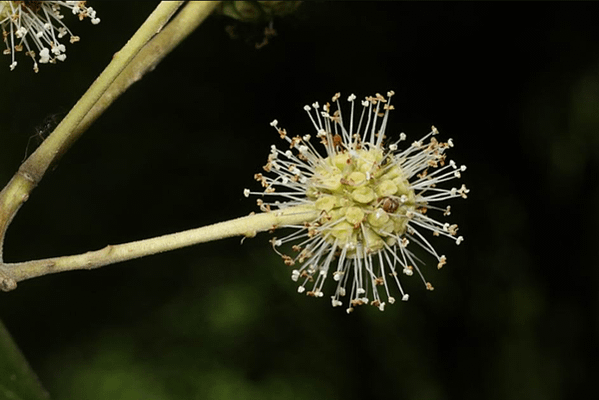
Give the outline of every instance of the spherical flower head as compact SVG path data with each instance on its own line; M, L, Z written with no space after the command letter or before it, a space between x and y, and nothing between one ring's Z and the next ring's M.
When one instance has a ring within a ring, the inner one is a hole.
M446 256L438 254L422 233L427 230L434 236L447 236L459 244L464 239L457 235L457 225L441 222L428 215L429 210L441 212L444 216L450 215L450 207L442 208L436 204L455 197L466 198L469 191L466 187L447 189L437 185L461 176L466 167L459 167L452 161L447 162L445 151L453 145L452 139L441 143L434 137L439 132L434 126L428 135L399 151L399 144L407 138L402 132L396 142L387 142L385 134L393 94L391 90L386 98L379 94L367 98L361 103L362 109L357 119L354 94L347 99L352 107L347 125L343 119L338 93L331 99L338 109L332 113L329 102L322 107L317 103L304 107L316 131L316 137L325 150L323 155L311 144L311 135L290 137L275 119L271 124L291 148L283 151L273 145L265 169L268 175L258 174L254 176L265 188L263 193L245 190L245 195L276 196L277 200L270 203L258 198L258 204L265 213L300 205L307 206L318 211L318 217L300 226L290 226L295 232L281 239L273 238L271 242L288 266L298 266L292 272L292 280L301 282L297 291L315 297L324 297L324 281L331 274L336 284L331 298L333 307L343 305L342 299L348 297L346 312L351 312L356 305L371 304L384 311L386 303L392 304L396 301L389 286L395 282L403 301L409 299L399 280L400 273L411 277L416 271L429 291L434 287L425 280L418 266L416 257L408 247L413 242L437 259L438 269L446 263ZM280 253L277 248L287 242L293 242L293 256Z
M26 49L25 55L32 57L34 71L38 72L39 68L38 63L53 63L66 60L66 46L59 41L68 34L71 44L81 39L74 35L62 21L65 15L61 14L62 7L77 15L80 20L89 18L93 24L97 24L101 21L96 15L96 11L91 7L86 7L85 1L0 1L0 26L2 30L2 35L6 48L2 53L11 56L10 70L14 70L17 64L15 58L16 52L20 52ZM37 62L36 50L40 54Z

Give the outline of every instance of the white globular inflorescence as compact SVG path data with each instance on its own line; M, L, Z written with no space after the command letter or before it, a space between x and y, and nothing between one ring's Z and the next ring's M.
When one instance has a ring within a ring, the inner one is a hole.
M263 212L272 212L294 206L308 206L318 210L318 217L301 225L281 226L296 229L289 236L271 239L273 247L288 266L293 266L292 279L300 283L297 291L315 297L324 297L324 281L331 275L335 284L331 297L333 307L342 306L346 297L347 312L352 312L357 305L370 304L384 310L385 305L396 302L390 286L397 285L402 301L409 299L399 280L400 275L419 275L427 290L433 290L433 286L423 277L416 261L420 261L410 249L410 244L416 244L436 258L438 269L446 263L446 257L438 253L422 233L429 231L435 236L445 236L460 244L464 238L457 235L458 225L437 221L428 211L439 212L444 216L450 215L450 207L440 208L439 203L455 197L466 198L469 190L464 186L448 189L439 184L461 177L466 168L446 159L445 151L453 145L452 139L440 143L435 137L439 132L435 127L424 137L401 150L399 144L407 139L403 132L396 142L387 142L385 134L393 94L391 90L386 98L379 94L361 101L362 111L356 112L356 96L352 95L347 99L351 108L349 118L344 120L339 102L340 93L331 98L337 109L333 112L329 103L321 106L317 103L304 107L316 131L316 138L324 148L324 154L316 150L309 135L290 137L275 119L271 124L288 144L290 149L282 150L273 145L264 169L267 174L257 173L254 178L264 187L263 192L244 191L244 196L259 195L258 204ZM280 252L278 248L286 243L292 244L292 256ZM272 197L275 201L264 201L266 197Z
M61 12L63 8L68 10L82 20L88 17L94 25L101 21L96 15L96 11L91 7L86 7L85 1L0 1L0 26L2 30L2 38L6 47L2 54L11 56L10 70L14 70L17 64L15 57L16 53L25 50L25 54L33 59L33 71L38 72L39 68L38 64L53 63L66 60L66 47L59 40L68 35L70 43L78 42L80 38L72 33L63 21L64 16Z

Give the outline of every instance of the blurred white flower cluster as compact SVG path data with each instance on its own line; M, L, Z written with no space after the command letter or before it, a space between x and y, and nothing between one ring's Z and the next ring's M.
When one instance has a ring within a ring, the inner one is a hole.
M16 53L25 50L25 54L33 59L33 71L38 72L39 68L38 64L53 63L66 60L66 47L59 40L68 35L70 43L78 42L80 38L72 33L70 29L64 24L62 10L66 9L81 20L89 18L93 24L97 24L101 21L96 15L96 11L91 7L87 7L84 1L0 1L0 24L2 31L2 37L6 47L2 54L11 56L10 70L12 70L17 66Z

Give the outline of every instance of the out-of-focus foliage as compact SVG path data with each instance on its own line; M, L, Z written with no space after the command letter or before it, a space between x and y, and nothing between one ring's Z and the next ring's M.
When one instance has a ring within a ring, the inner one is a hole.
M13 399L21 399L44 400L49 398L47 393L41 386L34 373L21 353L11 336L2 322L0 322L0 355L2 356L0 364L0 398Z
M596 258L599 193L599 32L592 3L552 3L526 11L523 7L487 3L307 2L291 16L273 21L277 32L262 49L228 38L223 17L210 19L152 73L134 86L101 118L37 188L12 225L4 248L7 262L81 252L121 242L177 231L247 214L257 208L241 194L264 163L271 144L280 140L269 124L275 117L292 135L314 133L302 106L340 92L362 96L396 90L388 133L417 139L434 124L445 138L453 138L452 158L469 166L462 179L472 191L467 202L454 202L452 214L466 240L458 248L440 240L433 244L448 256L448 264L439 272L430 258L423 270L436 289L428 293L415 278L406 282L411 301L387 307L385 312L363 307L349 316L326 300L297 295L289 270L270 249L267 234L243 241L231 239L92 271L50 276L22 283L16 291L0 295L0 315L54 399L360 399L543 399L582 398L593 389L592 368L598 356L598 274ZM0 183L5 184L21 162L28 139L49 116L66 111L151 10L153 3L101 2L94 6L103 17L99 27L81 27L81 43L69 50L69 62L33 74L26 69L0 70L3 94L0 104Z
M300 1L223 1L218 7L216 12L231 18L246 22L261 23L269 22L272 18L286 16L295 12L302 2Z

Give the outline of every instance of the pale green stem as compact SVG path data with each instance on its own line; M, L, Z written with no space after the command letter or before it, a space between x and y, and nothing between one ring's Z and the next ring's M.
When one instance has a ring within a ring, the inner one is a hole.
M138 81L147 73L153 70L161 60L196 29L213 11L220 1L192 1L187 3L164 29L147 43L114 81L74 130L73 135L79 136L83 132L123 93L134 83Z
M311 206L296 206L277 211L251 215L199 228L139 241L116 245L109 245L99 250L71 256L66 256L25 262L0 265L0 289L7 291L14 289L17 282L48 274L73 270L92 269L149 255L156 254L200 243L236 236L253 237L257 232L270 230L284 225L300 225L305 222L315 220L320 212Z
M61 157L78 137L73 133L78 125L106 90L146 43L161 30L182 3L163 1L159 5L123 48L113 56L112 61L100 75L57 127L29 158L23 163L15 175L0 194L0 264L2 260L2 248L6 231L10 223L21 206L28 198L30 193L41 180L50 165Z
M113 55L111 62L92 84L86 92L52 133L24 163L19 172L28 174L35 182L39 182L50 165L65 152L75 140L73 132L77 126L120 74L148 41L161 30L181 4L183 2L173 2L163 1L159 5L120 51Z
M117 98L146 73L154 69L159 62L207 18L219 2L215 1L188 2L172 21L161 32L161 29L181 2L162 2L128 43L114 58L111 63L56 129L40 147L21 167L17 173L0 194L0 264L3 259L3 243L7 228L23 203L27 200L31 192L39 182L50 165L58 160L81 135ZM148 42L157 31L158 33Z
M8 264L2 262L2 244L7 227L19 208L27 199L31 191L39 182L50 165L57 160L102 112L132 84L140 79L147 72L152 70L164 57L193 31L212 11L219 2L189 2L165 29L148 42L152 34L158 32L180 4L167 4L163 2L119 53L57 128L27 161L0 194L0 289L7 291L15 288L17 282L47 274L71 270L90 269L200 243L238 235L253 236L256 232L273 229L277 226L299 224L316 219L318 214L313 208L296 207L276 212L254 215L182 232L120 245L108 246L100 250L79 255Z

